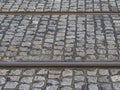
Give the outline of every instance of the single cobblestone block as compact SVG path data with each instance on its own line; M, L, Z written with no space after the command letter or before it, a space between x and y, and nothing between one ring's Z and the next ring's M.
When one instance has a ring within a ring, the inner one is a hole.
M35 88L39 88L44 86L46 84L43 82L37 82L33 83L33 86L31 87Z
M120 75L114 75L116 76L111 76L111 80L114 82L119 82L120 80Z
M58 90L58 86L48 86L47 85L46 90Z
M63 78L61 84L63 86L67 85L71 86L72 82L72 78Z
M18 82L8 82L6 83L4 88L7 89L15 89L18 84Z
M92 70L88 70L87 73L89 75L96 76L97 72L97 69L90 69Z
M88 86L88 90L99 90L97 84L91 84L89 85Z
M74 70L75 75L83 75L85 73L83 71L78 69L79 70Z
M109 74L108 70L102 69L100 69L99 72L100 75L109 75Z
M15 82L19 81L20 77L21 76L8 76L7 79L7 81L17 81Z
M53 60L58 61L62 61L62 57L60 56L53 56Z
M1 85L5 84L6 80L4 77L0 77L0 85Z
M45 60L49 61L51 58L51 56L49 55L41 55L40 60L44 61Z
M49 79L47 82L47 84L52 85L58 85L60 83L56 80Z
M7 74L9 70L5 69L0 69L0 75L6 75Z
M32 83L32 81L33 77L23 77L20 82L28 84L26 83Z
M37 74L39 75L43 75L48 74L48 70L46 69L40 69L42 70L38 70Z
M112 90L111 87L111 85L109 84L103 84L101 85L100 86L101 90Z
M88 76L87 78L87 82L90 83L97 83L97 77Z
M61 72L61 70L53 69L55 70L49 70L49 73L52 74L60 74Z
M63 75L62 73L63 77L72 76L73 75L73 71L68 69L65 69L65 71L63 71Z
M83 59L80 57L75 57L75 61L81 61Z
M111 69L110 71L112 75L120 75L120 70L118 69Z
M48 78L55 79L59 79L60 77L60 75L50 74L49 74Z
M32 90L42 90L44 89L38 88L32 88Z
M17 54L17 52L13 52L10 51L6 52L6 56L10 57L18 55Z
M102 83L106 83L110 82L110 77L106 76L100 76L98 80L98 81Z
M85 77L83 76L75 76L74 79L76 81L85 81Z
M120 90L120 83L113 83L113 89L116 90Z
M33 70L31 69L29 70L25 70L23 73L23 75L27 75L28 77L28 75L32 76L35 72L34 68Z
M29 90L30 89L30 85L26 84L20 84L19 86L19 90Z
M62 87L61 90L72 90L72 88L70 87L64 86L66 87Z
M45 77L43 76L35 76L34 81L45 81Z
M81 89L80 90L84 89L83 90L85 89L85 83L83 82L77 82L79 83L75 83L75 89L77 90Z
M18 70L14 69L16 70L10 70L12 71L8 74L11 75L20 75L22 71L23 70Z

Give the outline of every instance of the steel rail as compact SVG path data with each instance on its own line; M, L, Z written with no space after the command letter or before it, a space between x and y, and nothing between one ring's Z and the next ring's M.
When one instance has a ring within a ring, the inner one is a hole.
M0 67L120 67L120 62L0 62Z
M26 14L30 14L35 15L36 14L45 15L49 14L47 15L56 15L69 14L104 14L102 15L107 14L120 14L120 12L115 12L117 11L114 12L101 11L103 12L96 11L94 12L85 11L81 12L83 11L79 12L71 12L73 11L65 12L54 12L56 11L48 12L50 11L46 12L44 12L32 11L34 12L30 11L26 11L14 12L12 11L8 12L4 11L0 11L0 14L20 14L20 15L24 14L22 15Z

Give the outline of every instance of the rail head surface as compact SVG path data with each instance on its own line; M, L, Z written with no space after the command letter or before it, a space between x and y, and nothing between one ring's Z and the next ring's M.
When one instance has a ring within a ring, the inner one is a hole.
M0 62L0 67L120 67L120 62Z
M83 15L88 14L93 14L91 15L95 14L99 14L97 15L101 14L103 15L106 14L111 14L109 15L116 14L120 14L120 11L111 11L113 12L107 11L93 11L95 12L89 11L76 11L78 12L70 11L66 12L68 11L48 11L44 12L36 11L18 11L20 12L13 11L7 12L9 11L0 11L0 14L5 14L18 15L16 14L20 15L18 14L24 15L28 15L26 14L31 15L36 15L36 14L40 15L38 14L43 15L59 15L72 14L85 14Z

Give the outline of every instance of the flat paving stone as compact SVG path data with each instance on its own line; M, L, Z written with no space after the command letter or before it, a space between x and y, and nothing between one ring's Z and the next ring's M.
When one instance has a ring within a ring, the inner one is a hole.
M114 15L96 15L98 14L92 15L86 15L82 14L78 15L70 14L72 15L0 15L0 61L12 62L23 61L77 61L86 61L84 62L91 61L119 61L120 59L120 15L118 14Z
M120 74L116 74L116 75L111 73L114 69L118 73L120 72L120 69L118 68L83 68L63 68L42 68L38 67L38 68L4 68L0 68L0 72L8 71L4 75L0 75L0 84L1 90L36 90L120 90L120 79L116 80L117 79L112 77L120 76ZM108 70L109 74L105 75L102 75L98 73L102 70ZM109 77L106 79L110 80L107 82L102 82L98 80L102 77ZM17 73L11 76L11 72L15 71L13 70L17 71L21 70L21 74ZM32 71L34 70L33 75L28 73L24 74L25 70ZM89 71L94 72L96 69L97 75L95 76L91 74L88 74ZM53 78L49 77L50 75L55 75L60 77ZM67 71L68 75L66 76L64 76L65 71ZM75 72L84 72L81 74L79 74ZM73 71L73 74L69 75L71 70L72 73ZM75 79L76 77L80 79ZM94 80L95 78L95 82ZM15 78L16 77L18 78Z
M24 11L29 11L34 12L32 11L43 12L64 12L62 11L66 12L70 12L70 11L74 12L85 11L85 12L87 11L91 12L98 11L102 12L101 11L113 12L120 11L120 0L0 0L0 11L13 11L17 12Z

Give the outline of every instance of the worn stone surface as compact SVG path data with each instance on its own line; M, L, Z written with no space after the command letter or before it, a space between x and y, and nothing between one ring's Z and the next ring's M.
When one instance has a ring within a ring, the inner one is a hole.
M92 72L101 72L99 71L104 70L110 72L114 70L115 71L119 71L120 69L118 68L98 68L95 69L91 68L69 68L65 67L67 68L58 68L56 71L56 68L17 68L5 69L5 68L0 69L0 71L5 71L9 72L3 75L1 73L0 78L0 89L3 90L59 90L57 89L64 90L120 90L120 81L118 77L119 75L119 73L115 74L113 72L113 76L111 73L109 73L106 75L102 75L99 73L96 75ZM11 76L11 72L12 72L14 71L17 73L12 75ZM69 72L66 76L64 76L65 74L62 73ZM31 71L31 73L26 73L24 72L29 72L27 71ZM21 73L20 75L19 72L16 71L20 71ZM88 71L91 71L91 73L89 72L88 74ZM71 73L72 71L72 74L69 74Z
M17 14L13 15L7 14L9 15L0 14L0 61L12 62L23 61L81 61L85 61L83 62L90 61L119 61L120 59L120 14L93 14L95 15L89 14L69 14L69 13L57 15L54 14L52 15L45 14L44 12L80 12L80 11L87 12L116 12L120 11L120 0L0 0L0 12L19 12L21 11L26 13L24 14ZM120 90L120 69L118 68L85 68L69 68L64 68L14 68L8 69L10 68L0 68L0 90ZM43 12L43 15L40 13L40 15L34 13L35 12ZM27 11L33 13L32 15L26 14Z
M119 38L120 40L120 35L119 31L120 27L119 23L120 16L116 14L112 15L96 15L98 14L92 15L81 15L83 14L77 15L73 14L67 15L69 14L63 15L30 15L26 14L28 15L0 15L0 46L0 60L9 62L12 61L65 61L109 61L118 61L120 60L120 56L119 49L120 43ZM94 70L87 71L88 75L94 76L98 73L102 75L107 75L109 71L103 70L101 69L99 73ZM25 74L31 72L30 74L31 74L35 71L25 71ZM66 71L64 72L69 72L69 76L72 75L72 72ZM66 76L67 74L62 73Z
M0 10L3 11L32 11L30 12L35 11L43 12L52 11L75 11L73 12L80 11L90 11L88 12L97 11L119 11L120 9L119 5L120 1L118 0L73 0L75 1L67 0L47 0L49 1L43 0L35 0L37 1L31 0L32 1L24 0L1 0L0 3L1 1L0 6Z

